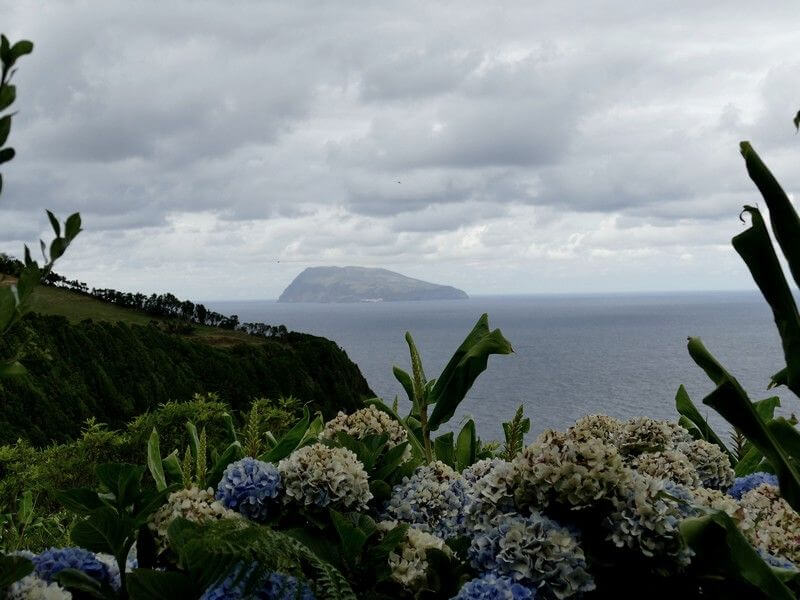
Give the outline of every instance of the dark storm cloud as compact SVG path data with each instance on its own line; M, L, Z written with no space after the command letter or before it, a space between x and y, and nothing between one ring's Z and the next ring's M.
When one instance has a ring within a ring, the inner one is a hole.
M274 295L303 265L341 263L392 266L432 277L459 264L457 284L470 289L470 276L496 266L492 291L505 280L510 292L523 279L529 291L561 285L570 272L579 286L597 285L596 274L613 272L650 286L644 273L667 260L704 272L703 255L719 264L740 204L758 200L737 156L739 139L751 138L790 191L800 184L796 160L800 145L788 121L800 105L795 5L787 1L758 7L746 2L622 2L466 3L168 2L0 2L9 36L33 38L36 52L20 63L18 113L11 138L19 156L2 170L7 184L0 202L4 222L0 250L12 250L47 226L40 210L82 211L87 231L62 268L116 280L119 287L154 287L166 277L153 263L186 275L174 283L189 293L211 298L208 286L224 268L233 280L245 281L247 268L273 273L267 284L249 282L236 293L253 296ZM719 268L721 286L733 271Z

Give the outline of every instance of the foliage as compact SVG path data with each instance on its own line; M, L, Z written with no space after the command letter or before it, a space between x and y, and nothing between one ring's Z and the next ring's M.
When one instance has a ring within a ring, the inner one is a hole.
M530 429L530 419L524 417L523 407L521 404L517 410L513 419L509 422L503 422L503 427L505 439L502 456L505 460L509 461L522 451L524 444L524 436Z

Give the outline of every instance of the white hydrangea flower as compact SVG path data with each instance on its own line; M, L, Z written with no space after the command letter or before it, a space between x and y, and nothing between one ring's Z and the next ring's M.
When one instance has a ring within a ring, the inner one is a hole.
M676 423L658 420L647 417L640 417L629 420L623 424L619 434L618 445L620 451L623 455L634 456L646 452L655 452L667 450L675 450L680 444L692 442L692 438L688 431Z
M743 533L754 546L776 556L785 558L796 564L800 562L800 516L780 495L778 488L768 484L764 484L744 494L739 502L744 514L740 527Z
M320 442L295 451L288 457L280 461L278 465L285 491L285 502L295 501L307 506L325 507L329 506L359 510L364 509L373 496L369 489L368 477L363 465L352 451L344 448L329 447Z
M744 516L744 512L737 501L720 490L698 487L690 490L692 496L696 505L705 508L715 511L721 511L726 513L737 522L742 520Z
M610 445L616 445L618 441L623 424L620 420L606 415L598 414L594 414L585 416L576 421L574 425L569 428L566 433L571 437L577 440L585 441L592 438L596 438Z
M391 496L384 507L383 518L412 524L421 530L433 533L444 539L466 534L465 524L468 507L471 500L471 487L458 473L441 461L435 461L429 464L418 467L410 477L405 477L402 482L393 488Z
M166 503L151 516L148 526L154 535L159 553L163 552L167 547L168 543L167 532L169 526L175 518L181 517L197 523L203 523L213 520L228 518L240 518L239 513L228 509L215 499L213 488L201 489L196 486L186 489L182 489L170 494Z
M667 479L680 484L691 487L697 487L701 485L701 481L695 466L683 452L672 450L667 450L659 452L646 452L634 458L631 462L631 466L639 472L657 479Z
M343 432L357 439L362 439L368 435L384 434L388 435L388 443L392 448L408 440L406 429L401 424L373 405L348 415L341 411L334 419L328 421L319 437L324 440L333 439L336 433ZM408 458L412 454L409 446L407 450Z
M614 495L615 491L629 476L629 470L624 466L622 458L616 448L596 438L590 438L584 441L575 439L564 433L550 430L540 435L538 439L515 458L513 464L518 473L519 483L515 498L519 506L545 507L554 502L574 508L587 507L600 500Z
M426 582L428 565L427 554L428 549L436 549L452 556L452 552L442 539L409 525L405 540L389 554L388 562L392 570L391 578L411 590L419 589ZM382 521L377 524L378 529L383 532L387 532L393 529L398 525L398 521Z
M697 471L702 487L727 490L733 483L736 475L732 468L728 457L718 445L702 440L694 440L679 445L679 449L692 463Z
M679 523L692 511L686 500L691 501L691 496L686 490L668 482L635 472L624 489L620 491L620 495L615 501L615 510L607 517L606 524L610 530L608 537L616 546L637 550L647 557L674 562L680 565L689 564L692 552L684 543L679 530ZM684 493L688 498L681 498Z
M468 507L467 527L474 532L483 531L490 527L494 519L501 515L511 514L516 511L514 500L514 492L517 482L517 470L514 464L506 461L496 460L489 471L473 483L471 487L472 501Z
M34 574L31 574L14 583L9 587L5 597L8 600L72 600L72 594L55 582L49 583L38 577Z
M473 484L492 470L496 465L507 462L499 458L487 458L476 462L462 471L461 475L469 484Z

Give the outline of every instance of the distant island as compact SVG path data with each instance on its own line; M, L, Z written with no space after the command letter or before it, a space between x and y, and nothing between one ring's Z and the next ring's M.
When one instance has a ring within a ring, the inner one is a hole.
M278 302L309 302L332 303L397 301L467 299L468 295L463 291L454 287L436 284L412 278L381 268L350 267L308 267L297 276L279 297Z

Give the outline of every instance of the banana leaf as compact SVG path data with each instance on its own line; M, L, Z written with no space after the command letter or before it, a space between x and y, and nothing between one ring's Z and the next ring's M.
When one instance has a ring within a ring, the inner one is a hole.
M736 459L724 443L708 424L699 412L694 404L691 400L684 386L680 385L675 398L676 406L678 413L690 421L696 427L703 439L719 446L727 455L732 466L736 466Z
M428 398L428 404L436 404L428 422L429 429L434 432L443 423L451 418L478 376L487 368L488 359L491 354L509 354L513 352L512 346L503 336L499 329L490 332L488 324L488 315L484 313L480 318L473 329L456 351L431 389Z

